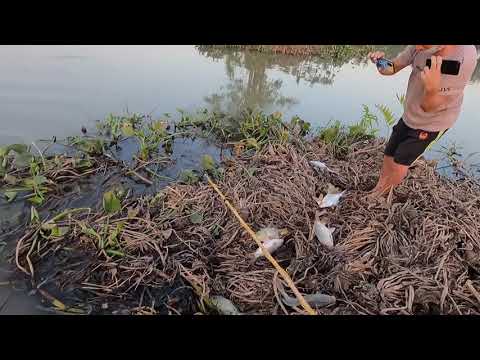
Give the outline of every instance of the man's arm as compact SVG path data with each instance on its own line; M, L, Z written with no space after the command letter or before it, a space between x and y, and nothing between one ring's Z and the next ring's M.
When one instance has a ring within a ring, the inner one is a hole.
M415 46L407 46L399 55L392 60L393 64L394 64L393 68L389 67L381 69L382 68L377 68L380 74L387 76L393 75L397 73L412 63ZM368 54L368 58L369 57L373 63L376 63L378 59L384 58L385 53L380 51L376 51Z

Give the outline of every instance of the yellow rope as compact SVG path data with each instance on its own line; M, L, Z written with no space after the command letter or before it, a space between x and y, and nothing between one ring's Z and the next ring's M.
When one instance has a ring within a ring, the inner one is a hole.
M309 315L316 315L316 313L305 300L304 298L297 288L288 274L277 262L270 254L266 249L258 238L253 230L245 222L238 213L225 196L219 189L216 184L212 181L208 175L206 175L207 180L212 187L220 196L226 205L232 212L238 220L243 228L247 231L261 249L264 255L272 264L284 279L292 290L295 295L304 309L306 310Z

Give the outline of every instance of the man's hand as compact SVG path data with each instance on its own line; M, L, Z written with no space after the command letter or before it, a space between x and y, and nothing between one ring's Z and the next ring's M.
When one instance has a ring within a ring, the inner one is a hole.
M438 111L447 104L451 100L451 96L443 95L443 97L440 93L441 79L441 72L442 58L439 56L431 56L431 68L425 67L420 75L422 81L424 85L424 96L421 104L421 108L426 112L433 112Z
M376 64L380 59L384 58L385 54L384 52L380 51L374 51L376 52L371 52L368 54L368 58L374 63ZM380 74L385 75L392 75L396 72L394 67L378 67L377 65L377 69Z
M371 52L368 54L368 58L374 63L376 63L378 59L380 59L384 57L385 55L385 53L381 51L374 51L376 52Z
M441 72L442 58L439 56L431 56L431 68L425 67L420 75L423 83L426 94L435 94L440 90Z

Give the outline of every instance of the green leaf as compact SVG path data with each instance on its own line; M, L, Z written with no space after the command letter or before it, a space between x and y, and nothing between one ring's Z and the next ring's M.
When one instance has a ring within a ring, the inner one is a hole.
M154 120L151 124L151 129L158 134L165 135L166 135L166 129L168 124L166 122L159 120L155 121Z
M11 185L15 185L18 183L18 179L15 176L7 174L4 176L4 180L7 184Z
M117 224L117 226L113 232L111 233L110 234L107 241L106 246L109 246L110 244L114 244L118 242L118 236L122 231L125 223L121 222Z
M27 167L29 166L33 157L30 153L16 153L14 159L14 165L16 169Z
M209 155L203 155L201 160L201 164L204 171L210 171L214 169L215 167L215 162L211 156Z
M82 232L86 235L94 239L99 241L101 240L101 236L92 228L86 227L88 226L83 225L82 228Z
M106 252L108 255L113 256L118 256L122 257L126 255L122 252L117 250L109 249L107 249Z
M377 109L381 112L387 125L391 127L392 126L394 125L396 120L395 117L392 112L387 106L383 105L376 105Z
M37 195L36 196L29 198L28 201L35 205L39 206L43 203L44 199L41 197Z
M188 184L194 184L198 182L199 181L199 177L191 170L184 170L180 175L180 180L185 183Z
M129 137L133 136L135 135L135 131L132 124L130 123L124 123L122 126L122 132L124 136Z
M70 228L68 227L58 227L58 236L62 237L66 235L69 232Z
M104 143L102 139L93 139L89 140L83 139L76 139L75 143L79 149L89 154L94 155L100 155L103 153Z
M93 166L92 162L88 159L78 159L74 161L73 165L76 169L80 169L89 168Z
M31 215L30 217L31 223L38 223L40 220L39 214L38 213L34 206L31 206Z
M53 229L59 227L53 222L47 222L43 224L42 223L41 229L44 230L48 230L52 231Z
M103 205L104 209L108 214L112 214L117 212L121 210L121 205L120 201L115 195L115 194L111 191L104 193L103 200Z
M259 147L257 140L254 138L249 138L245 140L245 144L247 149L254 148L254 149L258 149Z
M135 208L129 208L127 214L128 214L127 217L131 219L132 218L136 218L139 213L140 209L137 207Z
M50 234L50 238L51 237L59 238L65 236L68 232L71 229L68 227L60 227L56 225L55 224L51 230Z
M194 212L196 213L192 213L189 217L190 221L194 224L198 224L202 223L203 219L203 214L198 212Z
M34 184L38 186L43 184L48 181L46 177L44 176L34 176L33 179Z
M13 151L19 154L27 153L28 151L28 146L24 144L13 144L8 146L7 145L7 149L10 149L8 150ZM8 154L8 151L7 152Z
M17 192L11 191L6 191L4 194L6 198L9 203L13 201L16 197L17 196Z
M23 144L13 144L4 147L0 147L0 157L2 157L8 155L10 151L13 151L19 154L27 153L28 149L27 145Z

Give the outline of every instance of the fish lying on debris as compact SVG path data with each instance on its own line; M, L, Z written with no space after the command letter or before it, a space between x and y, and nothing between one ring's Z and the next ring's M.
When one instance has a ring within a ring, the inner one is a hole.
M221 296L212 296L210 299L212 306L216 309L219 314L224 315L242 315L242 314L231 301Z
M263 243L264 242L270 239L276 239L280 238L280 234L278 229L273 227L268 227L260 230L256 233L257 238Z
M318 293L303 295L303 297L308 304L312 306L321 307L330 305L336 303L336 297L324 294L318 292ZM296 307L300 305L300 303L298 299L287 295L283 286L280 281L276 280L275 285L282 297L282 302L286 305L290 307Z
M328 228L323 221L320 221L318 211L315 216L314 228L314 232L316 236L320 243L327 247L329 249L333 249L334 246L333 235L332 235L335 230L334 228Z
M284 240L282 239L269 239L263 242L263 246L267 249L267 251L271 254L283 245ZM254 258L257 259L260 257L264 256L261 248L259 248L255 251L254 256Z
M335 296L332 296L320 293L316 293L312 294L308 294L303 296L305 300L309 305L314 306L320 307L335 304L336 300ZM285 294L282 300L287 306L294 307L299 306L300 303L298 299L289 296Z
M325 208L335 206L337 205L341 197L344 195L345 191L341 191L329 183L328 186L327 194L322 200L320 204L320 208Z
M315 169L322 170L326 170L330 172L332 172L332 170L324 163L320 161L309 161L309 162Z
M268 227L262 229L256 233L257 238L259 239L270 254L274 252L283 245L284 241L281 237L281 234L285 234L285 230L280 231L276 228L272 227ZM258 248L253 255L253 260L255 260L263 256L264 256L261 248Z

